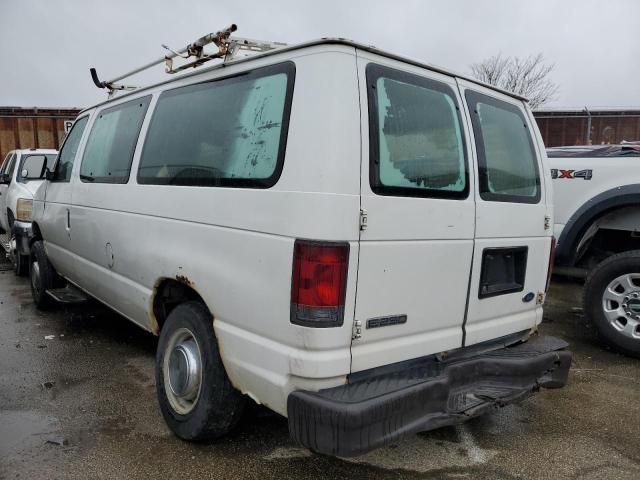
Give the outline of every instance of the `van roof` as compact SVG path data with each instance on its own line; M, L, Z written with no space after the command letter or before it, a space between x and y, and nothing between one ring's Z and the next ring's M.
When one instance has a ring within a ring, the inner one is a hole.
M82 110L79 115L87 111L102 105L121 98L185 78L218 69L223 68L227 65L249 62L258 58L262 58L273 55L307 48L320 45L330 45L335 44L349 46L379 55L450 76L456 77L501 93L523 101L529 101L524 97L514 93L480 81L462 74L413 59L394 54L374 47L343 38L322 38L301 43L285 46L262 53L257 54L232 60L226 63L220 63L207 68L198 69L189 73L174 77L142 87L96 104Z

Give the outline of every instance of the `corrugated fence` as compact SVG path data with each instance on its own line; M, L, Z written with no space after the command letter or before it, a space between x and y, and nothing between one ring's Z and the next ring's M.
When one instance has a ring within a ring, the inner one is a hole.
M585 109L581 110L550 111L546 109L534 112L536 120L546 146L551 147L559 146L616 144L625 141L640 141L640 109Z
M0 163L4 158L8 151L19 148L59 148L72 122L81 109L46 109L34 108L0 107Z

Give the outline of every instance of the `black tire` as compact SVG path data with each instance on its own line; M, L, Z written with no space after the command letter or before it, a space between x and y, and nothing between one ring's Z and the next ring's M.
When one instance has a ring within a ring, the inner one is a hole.
M56 303L46 292L46 290L62 286L63 282L60 276L56 273L47 256L42 241L35 241L31 247L29 266L29 273L32 295L35 304L38 309L45 310L49 309ZM37 272L35 267L37 264Z
M24 277L29 275L30 265L29 256L22 255L16 250L12 256L12 260L15 274L20 277Z
M226 434L235 426L241 417L247 399L232 386L221 360L213 328L213 319L207 308L199 301L188 301L174 308L169 315L161 331L156 356L156 390L161 411L166 422L175 435L184 440L195 441L211 440ZM198 396L194 403L192 410L185 414L179 413L172 405L167 393L169 386L168 379L164 372L165 356L171 353L166 350L171 348L171 340L176 332L188 330L197 341L202 361L202 378Z
M603 296L608 285L620 276L636 273L640 276L640 250L635 250L614 255L601 262L590 273L585 283L583 302L584 310L588 321L595 326L600 338L614 349L629 356L640 357L640 330L638 338L633 338L622 333L606 318L603 302ZM640 296L640 281L637 285L638 296Z
M13 265L15 275L24 277L28 275L30 267L29 256L20 255L20 254L17 250L17 245L15 241L15 233L13 233L13 220L11 220L11 232L10 244L16 244L16 250L11 254L11 258Z
M14 267L16 275L20 277L25 277L29 275L29 256L22 255L20 254L16 254Z

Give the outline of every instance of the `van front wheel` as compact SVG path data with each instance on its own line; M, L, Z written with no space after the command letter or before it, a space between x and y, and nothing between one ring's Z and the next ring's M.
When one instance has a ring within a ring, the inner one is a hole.
M631 356L640 357L640 251L636 250L622 253L612 256L603 261L594 268L587 279L584 289L584 307L587 318L596 328L602 340L617 350Z
M169 427L179 438L192 441L208 440L222 436L232 429L240 418L245 404L245 397L233 387L225 371L218 349L213 328L213 320L205 305L196 301L190 301L175 307L169 315L161 331L156 357L156 386L159 403L164 418Z

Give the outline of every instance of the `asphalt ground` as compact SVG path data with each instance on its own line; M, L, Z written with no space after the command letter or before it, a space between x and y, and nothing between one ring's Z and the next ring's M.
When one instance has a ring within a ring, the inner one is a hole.
M161 417L155 394L154 363L157 339L107 309L95 304L43 313L33 307L28 280L15 277L11 271L0 271L0 479L176 478L181 480L214 478L297 479L307 478L390 479L416 478L473 479L640 479L640 361L611 352L599 343L592 328L586 325L580 309L581 285L555 280L548 297L541 332L562 337L570 342L574 357L569 384L565 389L541 391L520 404L509 406L461 425L412 435L395 444L349 460L316 455L297 447L289 438L286 419L261 407L252 407L236 430L225 438L209 444L191 444L173 437Z

